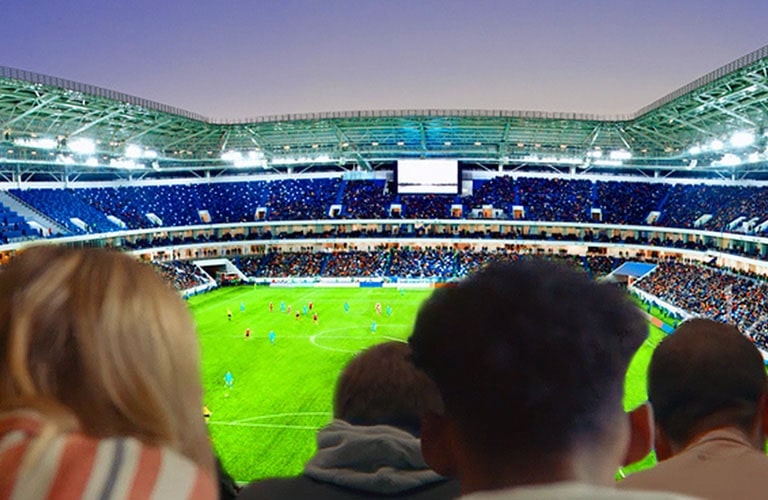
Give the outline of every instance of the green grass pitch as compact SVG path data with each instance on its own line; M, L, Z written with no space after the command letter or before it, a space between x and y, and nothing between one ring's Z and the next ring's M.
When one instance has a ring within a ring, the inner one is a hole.
M330 421L334 384L340 370L356 352L382 341L407 339L419 306L431 290L376 288L287 288L246 286L221 289L188 299L197 323L202 351L203 378L205 403L212 414L208 426L216 450L230 474L240 483L266 477L298 475L314 452L316 430ZM633 361L628 374L625 407L632 408L645 400L645 375L652 350L664 334L652 327L650 336ZM295 318L296 310L303 311L310 301L318 315L318 324L313 323L312 313ZM234 387L230 390L225 389L224 376L228 370L234 375ZM291 313L279 311L282 302L291 307ZM270 344L268 332L275 331L275 345ZM245 328L251 329L251 339L244 339ZM654 463L650 455L639 467ZM383 306L379 316L374 309L377 302ZM376 321L376 333L371 333L371 323ZM343 310L345 301L351 306L348 313ZM386 313L387 305L393 309L390 317ZM228 308L232 313L231 322L227 318Z

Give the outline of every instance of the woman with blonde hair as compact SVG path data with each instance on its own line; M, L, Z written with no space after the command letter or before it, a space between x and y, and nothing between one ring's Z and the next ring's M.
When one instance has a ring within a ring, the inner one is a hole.
M214 461L201 412L202 404L198 347L194 324L180 297L149 267L124 254L102 250L41 246L24 250L0 274L0 498L215 498Z

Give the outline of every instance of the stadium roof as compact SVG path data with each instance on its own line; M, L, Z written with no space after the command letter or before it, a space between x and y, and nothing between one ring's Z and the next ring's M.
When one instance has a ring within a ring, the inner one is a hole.
M614 116L526 111L458 110L406 110L339 112L267 116L244 120L219 120L98 87L0 66L0 173L8 180L41 172L81 174L85 172L106 171L146 175L179 172L194 174L297 168L374 169L400 158L451 158L486 166L513 168L568 168L575 172L620 170L670 175L710 173L715 175L743 177L768 172L766 121L768 114L768 45L726 65L631 114Z

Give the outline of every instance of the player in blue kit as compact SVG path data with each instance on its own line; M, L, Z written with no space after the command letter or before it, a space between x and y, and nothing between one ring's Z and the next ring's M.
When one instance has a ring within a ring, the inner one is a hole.
M228 390L233 388L233 376L231 372L227 371L224 376L225 386Z
M268 335L269 340L272 345L276 344L275 343L276 336L274 331L272 330L271 330Z

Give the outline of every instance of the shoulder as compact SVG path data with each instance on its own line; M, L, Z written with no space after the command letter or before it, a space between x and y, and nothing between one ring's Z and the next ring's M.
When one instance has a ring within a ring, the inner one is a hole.
M530 499L545 500L553 500L565 498L576 500L687 500L695 498L674 493L635 491L624 491L611 487L566 482L548 485L532 486L493 491L477 492L460 498L470 500L526 500Z
M0 469L4 471L0 478L0 498L14 497L23 498L77 498L81 497L122 498L147 498L151 496L166 498L192 498L199 499L216 498L216 488L212 478L188 459L169 449L149 446L131 438L95 439L79 433L57 434L49 431L39 420L32 418L0 418Z
M274 478L257 481L244 488L238 496L238 500L263 500L293 498L311 498L315 500L330 500L387 498L391 499L402 498L433 500L452 499L458 497L460 490L458 482L453 480L442 481L416 489L407 491L400 495L378 495L363 491L343 487L320 481L302 475L297 477L287 478Z

